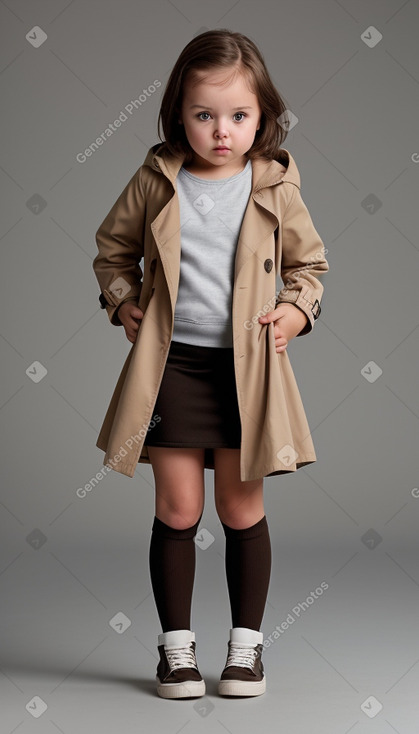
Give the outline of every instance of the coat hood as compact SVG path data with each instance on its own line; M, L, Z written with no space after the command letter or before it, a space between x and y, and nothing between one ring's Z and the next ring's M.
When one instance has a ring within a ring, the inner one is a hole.
M300 189L300 175L296 164L291 154L284 148L280 148L277 159L271 160L260 158L252 159L253 179L253 193L258 190L277 184L281 181L290 183ZM165 174L171 181L173 185L184 159L184 155L173 156L168 150L164 142L155 144L150 148L144 161L144 166L148 166L154 170Z

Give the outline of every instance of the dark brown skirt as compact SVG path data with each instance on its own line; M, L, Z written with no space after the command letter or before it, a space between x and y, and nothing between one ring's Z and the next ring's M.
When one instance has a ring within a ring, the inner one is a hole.
M233 348L216 348L184 343L172 340L169 351L162 380L145 441L145 445L175 447L203 447L210 448L221 447L240 448L241 434L241 425L237 397L234 367ZM161 417L158 422L156 416Z

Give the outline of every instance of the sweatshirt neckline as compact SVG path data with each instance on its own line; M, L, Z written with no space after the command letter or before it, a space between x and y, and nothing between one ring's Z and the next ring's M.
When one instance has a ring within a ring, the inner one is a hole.
M195 175L188 171L182 166L180 167L179 172L185 176L199 183L206 184L215 185L224 184L229 182L234 181L242 177L248 173L249 168L251 168L251 161L249 158L244 168L239 172L237 174L233 174L232 176L219 179L205 179Z

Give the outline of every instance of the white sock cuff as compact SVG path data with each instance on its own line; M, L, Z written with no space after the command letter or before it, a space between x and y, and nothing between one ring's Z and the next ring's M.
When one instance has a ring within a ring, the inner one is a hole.
M259 644L263 642L263 633L259 631L248 628L240 627L230 628L230 642L236 642L246 644Z
M182 647L186 645L191 641L195 641L195 633L190 630L183 629L179 630L172 630L158 634L158 645L163 644L168 647Z

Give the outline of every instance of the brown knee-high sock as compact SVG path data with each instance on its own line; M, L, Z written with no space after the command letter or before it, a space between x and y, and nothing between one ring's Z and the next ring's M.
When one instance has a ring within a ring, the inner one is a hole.
M178 529L172 528L155 516L152 529L149 554L149 564L152 587L158 613L163 632L180 629L190 629L190 614L195 572L195 544L194 540L200 520L195 525L185 529Z
M225 564L233 627L245 627L259 631L265 608L271 570L271 548L268 524L265 516L253 526L243 529L234 529L222 523L226 538Z

